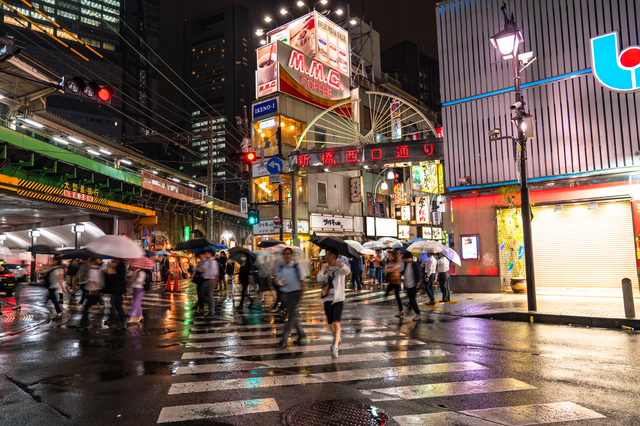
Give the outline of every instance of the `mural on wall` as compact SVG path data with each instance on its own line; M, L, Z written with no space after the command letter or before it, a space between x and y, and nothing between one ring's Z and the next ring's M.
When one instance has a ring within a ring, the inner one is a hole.
M520 207L508 207L506 208L498 208L496 213L501 275L504 278L509 279L517 277L525 277L525 267L522 222Z

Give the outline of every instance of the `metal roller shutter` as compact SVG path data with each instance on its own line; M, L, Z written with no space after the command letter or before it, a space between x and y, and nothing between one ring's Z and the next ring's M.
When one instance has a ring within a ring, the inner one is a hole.
M608 297L621 295L621 279L630 277L636 289L638 284L632 215L630 202L624 201L599 202L597 209L590 210L587 204L564 205L561 212L554 211L554 206L533 208L534 219L532 224L537 293L545 292L590 295Z

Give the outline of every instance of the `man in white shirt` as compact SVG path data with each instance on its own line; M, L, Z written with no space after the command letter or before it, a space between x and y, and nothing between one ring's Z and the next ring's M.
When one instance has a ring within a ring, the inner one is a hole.
M219 278L219 263L214 259L214 255L213 251L209 250L204 253L204 257L199 266L201 269L205 282L205 286L208 288L209 292L208 296L209 312L203 316L207 317L215 315L215 293Z
M431 301L424 303L427 305L435 305L435 296L433 290L433 284L436 277L436 273L437 261L435 257L434 253L427 253L428 258L422 262L425 269L424 287Z
M443 300L442 298L442 302L450 302L450 296L449 281L450 277L449 270L449 261L443 254L439 254L440 258L437 262L438 282L441 289Z
M339 262L339 256L336 249L331 247L326 249L326 255L327 263L317 275L317 281L323 283L327 281L331 281L329 292L323 299L325 313L332 332L334 337L334 341L331 350L333 357L338 357L341 328L340 323L345 297L345 287L346 277L350 271L349 263Z

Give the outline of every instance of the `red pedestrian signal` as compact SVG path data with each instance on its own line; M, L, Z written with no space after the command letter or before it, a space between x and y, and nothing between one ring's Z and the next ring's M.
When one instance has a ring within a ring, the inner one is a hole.
M249 164L250 164L255 161L257 157L255 152L249 152L245 153L245 162Z

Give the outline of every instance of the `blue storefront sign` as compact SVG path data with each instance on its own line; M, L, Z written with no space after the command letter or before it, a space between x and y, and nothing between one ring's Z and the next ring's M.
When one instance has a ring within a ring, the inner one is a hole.
M257 104L253 105L253 117L255 118L263 116L269 114L277 112L277 98L276 98Z

